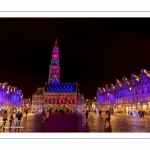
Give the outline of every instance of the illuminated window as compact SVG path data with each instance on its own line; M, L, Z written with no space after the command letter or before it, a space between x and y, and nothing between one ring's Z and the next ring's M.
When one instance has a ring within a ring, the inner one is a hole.
M141 84L143 84L143 80L141 80Z
M150 92L149 87L148 85L147 87L147 93L149 93Z

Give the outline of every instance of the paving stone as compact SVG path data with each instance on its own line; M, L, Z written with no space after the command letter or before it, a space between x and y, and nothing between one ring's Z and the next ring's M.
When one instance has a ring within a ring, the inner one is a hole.
M104 124L105 119L104 116L100 117L99 114L96 115L92 113L89 113L89 118L88 122L86 122L85 115L82 113L76 115L72 113L67 113L64 115L62 117L60 113L55 113L51 114L48 123L42 123L41 115L39 114L34 114L30 113L27 117L24 114L23 116L19 131L18 130L18 129L15 131L15 121L13 124L11 130L9 130L9 125L8 120L6 124L5 130L1 129L0 131L2 132L150 132L150 116L146 116L145 118L138 118L138 116L131 116L120 114L115 115L111 115L111 126L107 123L106 127ZM0 117L0 121L2 121L2 117ZM2 122L0 122L1 126Z

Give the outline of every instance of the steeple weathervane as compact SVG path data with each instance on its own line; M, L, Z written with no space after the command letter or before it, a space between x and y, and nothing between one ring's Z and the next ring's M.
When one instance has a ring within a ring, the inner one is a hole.
M55 39L55 46L57 46L57 39Z

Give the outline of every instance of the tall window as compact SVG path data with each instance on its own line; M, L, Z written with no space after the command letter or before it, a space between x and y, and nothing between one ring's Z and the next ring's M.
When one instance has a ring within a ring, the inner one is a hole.
M141 80L141 84L143 84L143 80Z
M136 88L136 94L138 94L138 88Z
M142 94L144 94L144 88L142 86Z
M149 90L149 86L147 86L147 93L149 93L150 91Z

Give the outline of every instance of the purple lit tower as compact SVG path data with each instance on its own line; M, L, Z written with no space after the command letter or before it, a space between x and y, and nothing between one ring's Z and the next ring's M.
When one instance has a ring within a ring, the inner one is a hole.
M48 84L59 84L60 82L60 72L59 57L59 49L57 45L57 38L55 41L55 45L53 46L52 55L51 63L49 67L49 73Z

